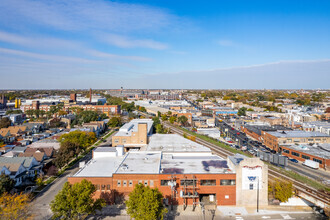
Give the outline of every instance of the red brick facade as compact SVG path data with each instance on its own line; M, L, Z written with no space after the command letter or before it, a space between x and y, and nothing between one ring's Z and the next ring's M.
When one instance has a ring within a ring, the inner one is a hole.
M303 152L287 147L283 146L281 147L282 151L282 155L287 156L291 158L293 158L299 161L304 162L306 159L313 160L320 163L319 164L320 168L330 168L330 160L319 157Z
M113 177L69 177L68 180L71 184L79 182L84 179L87 179L97 186L97 191L95 195L96 198L101 197L106 199L108 203L121 202L125 199L127 199L129 194L134 188L135 184L141 183L149 186L152 188L157 187L163 194L164 198L168 198L169 204L171 204L171 196L172 192L170 186L161 184L163 180L171 180L172 175L168 174L161 174L157 175L153 174L114 174ZM176 178L177 187L173 204L180 205L184 204L184 199L180 197L180 192L184 190L184 185L181 185L181 180L192 180L195 176L196 182L196 186L195 188L199 195L204 194L210 194L215 195L215 201L217 205L236 205L236 185L220 185L220 180L236 180L236 174L177 174L172 176ZM201 185L201 180L215 180L215 185ZM193 205L193 199L189 197L186 201L188 205ZM193 193L193 186L188 186L187 191ZM196 197L196 202L198 202L200 198Z

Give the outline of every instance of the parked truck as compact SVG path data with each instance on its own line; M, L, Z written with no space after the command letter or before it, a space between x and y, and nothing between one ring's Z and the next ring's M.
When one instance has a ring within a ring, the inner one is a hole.
M311 168L316 169L320 168L319 167L319 163L312 160L306 160L303 162L303 166L304 165Z

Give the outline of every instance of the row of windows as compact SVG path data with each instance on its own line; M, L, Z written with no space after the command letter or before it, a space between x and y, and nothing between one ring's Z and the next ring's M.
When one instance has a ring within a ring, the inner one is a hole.
M109 184L105 185L101 184L103 185L96 184L94 185L97 191L98 190L104 190L102 191L106 190L110 190L110 185Z
M309 156L302 154L301 157L304 159L310 160L311 158ZM301 154L292 151L291 154L292 155L297 156L295 157L300 157L300 155ZM322 161L318 159L314 158L313 157L313 161L317 162L321 164L322 164ZM290 154L290 151L285 149L283 149L283 152L289 154Z
M196 180L191 179L187 180L181 180L180 183L181 186L196 186L196 185L198 181ZM200 185L203 186L215 186L216 184L216 180L212 179L213 180L200 180ZM223 179L221 180L220 181L220 185L234 185L236 184L236 180L233 180ZM161 180L161 186L168 186L170 182L170 180Z
M133 181L131 180L127 181L127 180L120 181L122 180L118 180L117 183L117 187L122 187L120 186L127 187L127 184L129 187L133 187ZM149 186L153 187L154 185L154 181L152 180L146 180L142 181L144 180L140 180L139 179L138 184L145 184L143 185L148 186L148 182L149 184Z
M295 152L291 152L292 155L299 157L300 155L300 154Z

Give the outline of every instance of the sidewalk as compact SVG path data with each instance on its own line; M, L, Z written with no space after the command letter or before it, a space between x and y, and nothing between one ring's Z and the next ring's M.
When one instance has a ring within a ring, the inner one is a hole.
M192 220L227 219L262 219L266 218L273 219L285 219L285 216L294 215L299 215L303 216L308 215L313 215L313 211L309 208L303 207L290 207L268 206L260 208L258 213L255 207L247 207L225 206L217 206L217 209L213 206L205 207L205 211L204 216L200 206L196 206L194 212L192 206L188 206L184 211L182 206L174 206L172 211L167 207L169 211L165 219L170 220L183 220L187 219ZM105 208L95 216L101 217L103 219L112 219L127 220L131 218L126 214L125 205L118 205L116 206L108 206ZM93 219L92 217L88 219Z

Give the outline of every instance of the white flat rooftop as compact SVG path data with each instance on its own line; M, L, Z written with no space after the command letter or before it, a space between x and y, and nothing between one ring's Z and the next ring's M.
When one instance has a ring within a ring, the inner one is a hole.
M150 139L149 144L146 149L148 151L152 151L173 152L207 152L211 153L211 150L208 148L195 142L185 138L177 134L155 134L150 137Z
M142 123L146 123L147 125L148 135L152 129L153 121L152 119L134 119L132 120L121 127L119 130L114 136L131 136L132 132L137 132L138 130L138 124Z
M194 157L190 156L184 157L186 156L175 157L174 155L171 159L170 155L165 155L170 158L164 158L161 162L161 169L160 173L163 174L216 174L229 173L233 173L232 169L228 165L226 160L218 156L213 155L211 156L196 156Z
M161 152L150 152L132 151L134 152L129 152L128 155L123 162L119 168L116 173L119 174L159 174L161 156Z
M117 172L116 171L119 167L125 157L126 156L123 156L119 157L104 157L90 160L87 164L76 173L72 176L77 177L112 177L113 173Z

